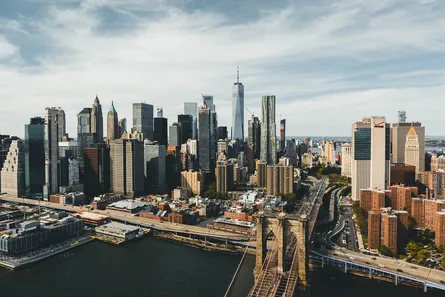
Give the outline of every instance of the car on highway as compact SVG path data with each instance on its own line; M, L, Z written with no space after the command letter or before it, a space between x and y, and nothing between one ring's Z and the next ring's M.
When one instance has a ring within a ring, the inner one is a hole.
M397 269L398 272L403 272L403 270L401 269Z
M373 260L378 260L374 257L370 258Z
M384 268L386 266L382 264L377 265L382 268Z

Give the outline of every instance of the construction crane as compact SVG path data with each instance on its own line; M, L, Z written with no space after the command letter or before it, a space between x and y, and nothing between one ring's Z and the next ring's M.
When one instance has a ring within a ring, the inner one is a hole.
M251 114L252 120L254 117L254 113L252 112L247 108L244 108Z

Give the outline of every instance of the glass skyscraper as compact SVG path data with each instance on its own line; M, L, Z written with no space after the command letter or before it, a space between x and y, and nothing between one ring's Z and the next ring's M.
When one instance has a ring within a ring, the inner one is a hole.
M184 115L191 115L192 117L193 124L192 133L192 137L193 139L197 139L197 114L198 106L196 102L185 102L184 105Z
M244 140L244 88L243 84L239 82L239 69L237 72L237 81L234 85L232 89L232 139Z
M199 118L198 141L198 154L199 166L201 170L205 170L210 171L211 169L210 165L211 155L211 128L210 109L204 106L199 108Z
M153 140L153 134L154 126L153 113L154 115L153 105L144 103L133 103L133 127L135 131L142 133L145 139Z
M25 125L25 184L26 194L35 197L42 198L43 191L43 187L45 183L45 153L44 149L45 121L42 117L36 117L31 119L29 124Z

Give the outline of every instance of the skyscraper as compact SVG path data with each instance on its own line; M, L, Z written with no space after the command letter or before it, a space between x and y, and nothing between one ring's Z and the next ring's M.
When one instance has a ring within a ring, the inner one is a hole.
M390 124L386 123L384 117L372 117L370 118L364 118L360 121L352 124L352 154L353 158L352 165L352 197L355 201L359 199L359 189L374 188L381 190L387 189L390 183L389 177L390 165Z
M341 146L341 175L351 178L352 164L352 148L351 144L347 143L343 143Z
M45 122L43 118L39 117L31 118L31 119L29 124L25 125L25 142L24 146L25 152L25 186L27 195L36 196L41 198L43 191L43 187L45 183L45 152L44 148L45 130Z
M248 138L250 143L253 144L253 150L255 160L260 158L261 136L261 129L260 122L258 118L259 117L253 117L252 115L252 119L248 121Z
M84 190L85 194L91 197L108 192L110 188L110 148L105 145L107 144L98 144L97 147L90 147L84 148L83 154L84 156Z
M186 143L188 139L192 139L193 137L193 131L194 127L193 118L191 115L184 114L180 114L179 116L178 114L178 123L180 124L181 128L181 144L182 144Z
M59 166L59 152L58 145L59 141L66 133L66 128L65 113L61 108L45 108L45 139L44 143L45 157L45 175L44 198L48 199L50 194L56 194L59 190L59 176L58 172Z
M218 160L217 163L215 172L216 178L216 192L218 193L225 194L229 191L231 191L233 187L234 177L233 178L234 172L233 165L225 160Z
M2 181L0 191L8 194L15 197L19 197L25 194L25 163L24 148L22 140L13 140L9 148L9 151L6 157L3 168L1 170L1 177Z
M181 144L181 125L178 123L173 123L172 126L169 126L169 145L172 146L180 146Z
M261 147L260 158L262 162L265 162L269 165L276 165L276 151L277 149L276 132L275 113L276 99L275 95L268 95L262 97L262 110L261 133Z
M228 138L227 127L225 126L220 126L217 128L218 140L227 140Z
M78 134L83 133L91 133L91 126L92 128L91 121L91 115L92 109L90 108L83 108L81 112L78 113L77 118L78 118L77 131Z
M166 193L166 148L164 145L160 145L156 142L145 140L144 143L144 165L145 187L147 194L162 194Z
M91 133L96 133L96 138L98 142L102 142L103 140L103 121L102 108L97 95L92 106L91 117Z
M233 84L232 93L232 139L244 141L244 88L243 84L239 80L239 67L237 70L237 82Z
M107 137L110 139L117 139L121 136L117 135L119 134L118 121L118 115L114 106L114 104L112 101L109 111L107 115Z
M184 105L184 114L187 115L191 115L193 120L192 137L193 139L197 139L197 116L198 104L195 102L185 102Z
M407 165L411 165L416 167L416 178L420 167L420 154L419 139L417 134L416 131L412 125L406 136L405 147L405 162L403 162Z
M127 119L125 118L123 118L118 121L118 138L121 138L125 131L126 132L127 130Z
M422 127L421 123L417 122L410 123L406 123L406 112L400 115L399 111L399 117L401 117L401 122L393 124L391 131L392 157L392 163L405 163L405 144L407 140L407 135L412 126L417 135L419 144L419 168L416 168L416 172L425 170L425 127Z
M211 169L210 165L211 159L211 129L210 110L207 106L203 106L198 109L199 122L198 135L198 154L199 166L201 170L205 170L210 171Z
M154 120L153 118L154 112L153 105L144 103L133 103L133 129L143 134L143 137L146 139L153 140Z
M280 122L280 149L283 153L284 152L286 143L285 137L286 133L285 134L286 126L286 121L285 119L281 119Z
M116 194L121 194L126 195L132 198L141 194L144 192L144 147L143 142L131 139L115 139L110 142L110 149L111 181L111 191Z
M163 117L163 112L162 108L158 108L157 111L157 116L154 120L154 141L158 142L158 144L167 146L168 144L168 123L167 119Z

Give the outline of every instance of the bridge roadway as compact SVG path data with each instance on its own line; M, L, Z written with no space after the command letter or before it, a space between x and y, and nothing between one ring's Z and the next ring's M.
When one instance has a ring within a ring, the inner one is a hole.
M445 291L445 283L441 283L441 281L445 281L445 272L438 270L425 267L402 261L396 259L362 254L341 248L336 247L334 250L320 249L313 250L312 253L329 257L331 258L358 264L394 274L403 277L414 279L421 283L426 282L438 284L436 287L442 287Z
M241 241L248 241L249 239L248 235L230 233L222 231L205 228L197 226L173 223L134 216L128 213L113 211L93 210L92 212L97 214L109 216L114 220L157 230L169 232L173 232L203 236L210 238L214 238ZM89 210L84 207L74 206L65 206L60 204L43 201L39 201L41 207L51 208L71 212L84 212ZM0 200L29 205L38 206L39 204L37 200L12 197L7 195L1 195Z
M264 261L262 270L256 278L255 283L248 297L267 297L271 296L278 297L289 297L293 296L298 282L298 250L296 247L296 238L290 242L288 246L278 247L276 237L273 242L272 247L268 252ZM308 220L308 232L309 236L306 240L310 239L317 218L322 199L328 183L328 179L325 177L315 183L314 187L311 188L309 194L305 197L297 214L285 214L289 218L293 217L297 218L306 217ZM285 252L284 271L278 271L277 262L277 248L283 248Z

